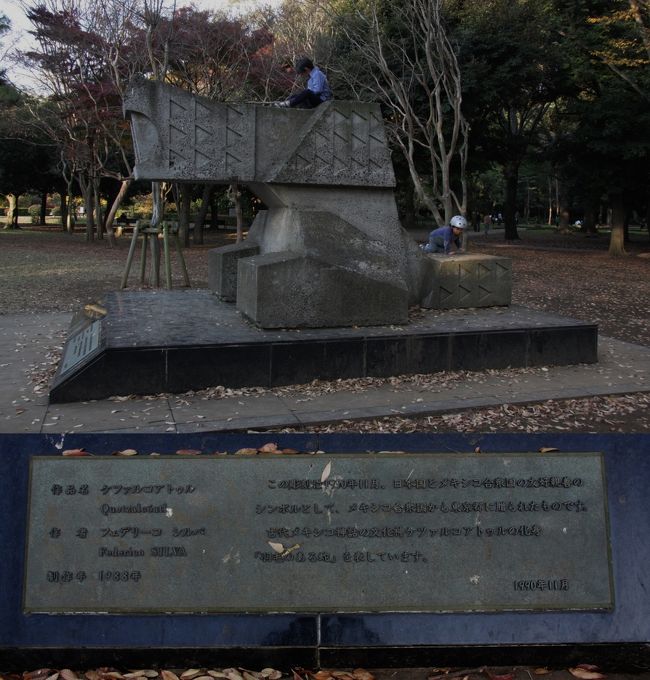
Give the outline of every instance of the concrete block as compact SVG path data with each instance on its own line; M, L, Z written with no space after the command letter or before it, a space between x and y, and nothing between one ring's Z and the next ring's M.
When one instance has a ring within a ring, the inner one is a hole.
M235 302L237 293L237 266L240 259L258 254L260 249L258 245L251 241L246 241L241 243L229 245L213 249L208 252L208 287L224 301Z
M260 255L249 267L263 267L265 274L241 274L242 260L237 286L237 306L250 318L262 327L311 326L315 327L355 325L362 322L371 325L402 322L407 318L409 293L402 272L402 262L393 244L377 239L373 239L350 223L331 213L282 208L259 215L249 236L261 244ZM279 310L279 316L274 322L270 317L271 310ZM269 307L265 310L260 306L263 299L269 299ZM285 302L287 289L292 291L291 299ZM307 306L300 313L296 309L301 303ZM318 319L316 310L321 310L323 317ZM365 291L360 298L358 291Z
M511 304L512 288L512 264L509 258L478 254L462 254L449 256L430 253L427 257L421 292L421 306L425 308L442 309L502 306Z
M407 322L408 313L408 292L406 288L366 276L319 259L290 252L276 252L239 260L237 303L238 310L263 328L322 327L376 325Z

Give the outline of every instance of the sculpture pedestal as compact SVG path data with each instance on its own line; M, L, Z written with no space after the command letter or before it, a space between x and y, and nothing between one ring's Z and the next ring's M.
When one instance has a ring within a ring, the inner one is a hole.
M232 304L224 303L208 290L176 290L109 293L105 298L106 316L89 327L73 325L49 396L52 402L78 401L119 395L182 392L220 385L228 387L260 386L265 387L305 383L318 379L331 380L360 377L386 377L411 373L585 363L597 362L597 326L520 307L438 311L429 311L403 325L368 326L295 330L263 330L247 322Z

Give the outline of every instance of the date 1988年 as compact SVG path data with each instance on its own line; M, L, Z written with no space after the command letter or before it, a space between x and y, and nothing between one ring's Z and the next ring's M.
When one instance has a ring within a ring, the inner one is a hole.
M515 591L533 591L537 592L542 591L569 591L569 581L565 578L561 578L559 579L529 579L515 580L513 583L513 587Z

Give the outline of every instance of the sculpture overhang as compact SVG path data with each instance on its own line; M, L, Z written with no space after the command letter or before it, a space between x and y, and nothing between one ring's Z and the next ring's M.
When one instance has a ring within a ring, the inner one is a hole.
M140 76L131 81L124 103L124 111L132 126L136 159L134 174L136 179L218 183L243 182L393 188L395 179L379 105L370 103L338 101L327 102L314 110L284 109L250 103L227 103L210 100L163 83L147 80Z

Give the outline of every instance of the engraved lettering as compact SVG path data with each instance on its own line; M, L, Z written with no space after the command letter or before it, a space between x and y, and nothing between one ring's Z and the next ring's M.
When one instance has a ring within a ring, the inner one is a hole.
M561 578L559 579L551 579L517 580L512 583L515 591L569 591L569 581L565 578Z
M107 517L116 514L126 514L130 513L143 514L167 514L168 505L164 503L160 505L144 505L140 503L129 505L114 506L106 503L100 506L100 512Z
M153 557L187 557L187 553L186 549L182 546L158 546L150 548L150 555Z
M115 547L111 548L103 547L99 547L98 557L145 557L145 551L141 549L137 549L131 548L123 549Z
M613 588L608 542L603 463L601 454L440 454L433 455L384 453L377 456L352 454L317 456L273 457L254 461L241 457L82 458L72 461L53 456L35 457L32 464L24 605L25 613L50 613L114 611L118 613L254 611L381 611L396 606L398 611L605 610L613 605Z
M140 570L129 571L116 571L100 570L97 574L97 579L101 582L125 583L130 581L138 583L142 578L142 574Z
M173 527L172 532L172 537L185 537L202 536L206 536L207 532L205 527L195 528L191 528L187 527L185 528Z

